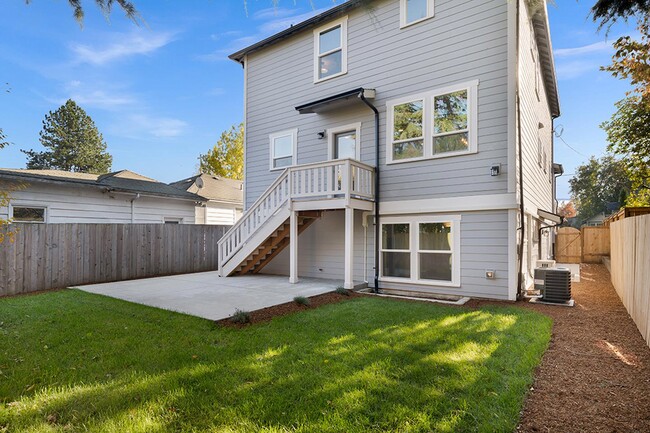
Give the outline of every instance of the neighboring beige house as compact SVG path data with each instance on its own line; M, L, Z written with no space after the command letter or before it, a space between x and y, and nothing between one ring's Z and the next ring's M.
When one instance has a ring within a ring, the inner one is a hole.
M195 224L195 207L205 200L201 197L127 170L123 170L101 175L50 170L0 169L0 183L24 186L12 192L9 207L0 207L0 218L10 218L15 222L48 223L154 223Z
M202 173L170 184L171 186L199 195L206 201L195 208L195 218L196 224L222 225L232 225L236 223L242 215L243 207L243 181L225 178Z

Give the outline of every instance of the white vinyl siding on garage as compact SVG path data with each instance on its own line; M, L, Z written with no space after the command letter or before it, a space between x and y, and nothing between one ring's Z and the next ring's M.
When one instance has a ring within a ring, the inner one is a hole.
M97 188L91 188L55 185L38 182L32 182L24 189L12 193L11 206L38 206L47 208L46 213L47 223L132 223L131 206L131 201L136 194L106 193ZM160 197L142 196L134 201L134 223L163 223L164 218L181 218L184 224L193 224L195 219L194 202L190 200L182 200ZM9 208L0 208L0 218L9 216Z

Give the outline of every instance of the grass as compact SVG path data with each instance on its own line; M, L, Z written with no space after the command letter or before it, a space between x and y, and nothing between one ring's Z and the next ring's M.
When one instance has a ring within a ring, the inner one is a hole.
M218 327L209 321L72 290L0 300L0 432L206 432L513 432L528 388L532 382L533 372L550 340L551 319L533 312L512 307L491 307L475 310L374 298L359 298L279 318L242 329Z

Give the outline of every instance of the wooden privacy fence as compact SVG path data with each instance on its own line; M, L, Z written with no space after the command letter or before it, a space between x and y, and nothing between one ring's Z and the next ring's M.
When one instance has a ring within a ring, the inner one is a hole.
M0 245L0 296L81 285L184 273L218 270L218 242L229 226L167 224L13 224L1 230L15 232L13 243L6 240Z
M569 227L563 227L558 230L556 244L556 261L559 263L601 263L602 257L610 255L610 238L609 227L584 227L580 230Z
M644 215L620 220L610 224L611 246L611 275L612 283L623 303L645 340L650 347L650 215Z

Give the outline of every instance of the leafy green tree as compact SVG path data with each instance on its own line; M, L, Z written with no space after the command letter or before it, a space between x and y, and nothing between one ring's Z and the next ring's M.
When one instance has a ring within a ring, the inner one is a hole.
M33 150L21 151L28 155L27 169L54 169L66 171L102 174L111 170L112 156L106 152L106 143L92 120L73 100L69 100L57 110L46 115L40 135L40 142L47 150L43 152L37 152Z
M604 122L601 126L606 132L610 150L616 154L623 157L632 183L631 195L628 200L629 204L640 205L650 205L650 16L646 15L641 20L638 27L641 37L638 41L627 36L619 38L614 45L616 51L612 60L612 64L602 69L610 72L616 77L629 80L634 87L623 100L616 103L617 110L608 122Z
M199 168L201 172L227 178L243 180L244 156L244 126L241 122L239 125L233 125L229 130L222 133L216 145L205 154L199 155Z
M650 0L597 0L591 10L591 14L595 22L600 20L601 26L614 22L618 19L621 18L625 20L632 16L647 14L650 9Z
M616 159L610 154L598 159L592 156L587 163L578 167L573 178L569 180L572 199L577 211L578 222L581 224L590 218L602 212L607 213L609 203L617 203L621 206L626 204L618 202L622 195L631 189L631 182L624 162Z
M96 5L98 6L107 19L116 3L125 13L126 17L137 24L140 17L133 3L127 0L95 0ZM68 0L69 5L73 8L73 17L82 25L85 14L82 0ZM31 3L31 0L25 0L26 4Z

